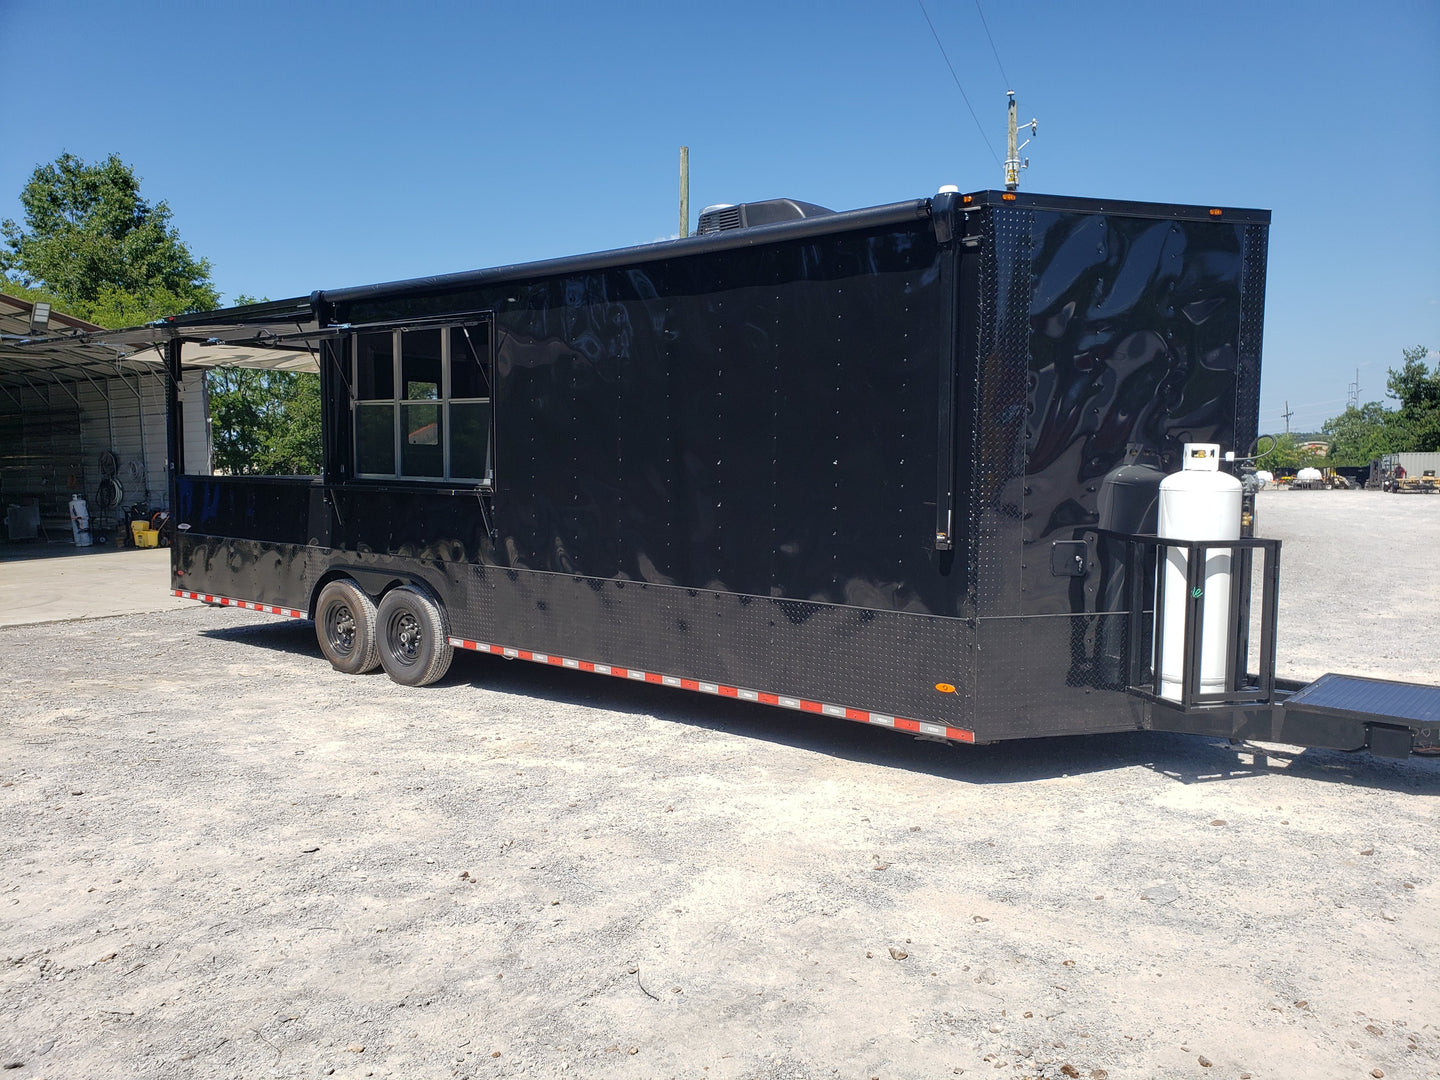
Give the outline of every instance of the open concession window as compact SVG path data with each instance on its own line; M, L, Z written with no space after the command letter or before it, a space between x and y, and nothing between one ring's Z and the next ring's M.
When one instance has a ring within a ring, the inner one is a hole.
M252 344L186 342L182 345L175 418L182 432L182 472L187 475L252 476L314 478L322 469L322 402L318 361L313 347L301 341L275 347Z

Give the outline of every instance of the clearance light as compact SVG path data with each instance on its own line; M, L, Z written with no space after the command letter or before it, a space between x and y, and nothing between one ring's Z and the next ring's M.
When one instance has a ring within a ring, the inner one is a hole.
M1218 217L1222 216L1222 210L1218 208L1211 208L1209 211L1209 215L1213 217Z
M935 684L935 689L942 693L955 693L956 689L954 685L944 682Z
M1005 193L1001 195L1003 201L1016 201L1016 195L1012 193Z
M973 195L964 195L962 198L962 204L967 205L973 203Z

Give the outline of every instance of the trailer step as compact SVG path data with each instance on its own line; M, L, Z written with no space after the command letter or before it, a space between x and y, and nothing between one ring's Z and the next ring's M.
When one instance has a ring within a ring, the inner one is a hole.
M1411 725L1440 725L1440 687L1329 673L1287 698L1286 709L1325 709L1340 712L1364 714L1377 720L1391 719Z

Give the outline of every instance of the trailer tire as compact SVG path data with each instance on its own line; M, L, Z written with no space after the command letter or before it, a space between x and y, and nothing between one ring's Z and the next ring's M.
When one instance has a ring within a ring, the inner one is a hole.
M413 586L401 586L385 594L378 608L377 638L381 664L394 682L409 686L425 686L437 681L447 672L453 658L453 648L449 643L449 626L443 607L427 593Z
M326 584L317 599L314 618L317 637L322 652L336 670L349 674L361 674L375 669L380 663L376 632L377 612L375 604L355 582L349 579L339 579Z

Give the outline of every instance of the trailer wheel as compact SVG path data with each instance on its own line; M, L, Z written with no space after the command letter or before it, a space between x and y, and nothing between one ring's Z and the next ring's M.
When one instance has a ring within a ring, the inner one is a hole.
M322 590L317 601L314 619L320 649L336 670L349 674L360 674L373 670L380 662L376 631L377 621L376 606L354 581L343 579L330 582Z
M426 686L440 679L450 667L454 648L448 643L448 621L440 604L424 592L412 586L401 586L383 596L378 609L378 635L380 662L393 681L408 686Z

